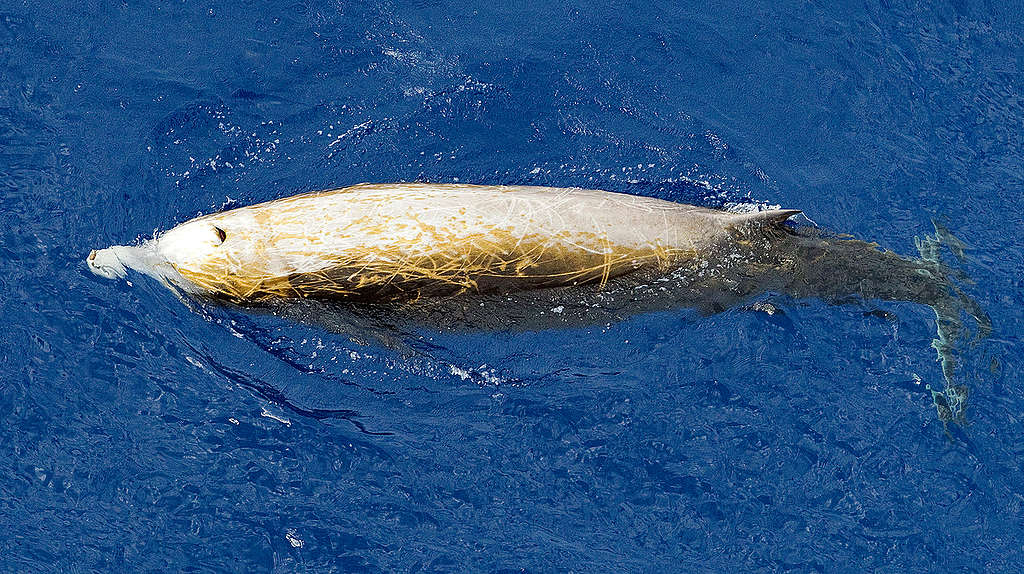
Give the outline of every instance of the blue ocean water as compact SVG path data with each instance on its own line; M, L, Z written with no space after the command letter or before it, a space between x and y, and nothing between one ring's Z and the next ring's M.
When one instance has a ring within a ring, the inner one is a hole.
M459 2L48 2L0 0L0 527L0 572L673 572L1019 572L1024 564L1024 395L1021 390L1024 149L1024 17L1011 3L873 1L838 6L793 0L718 4ZM200 214L334 185L411 180L594 187L711 206L755 202L803 209L817 226L871 240L908 256L937 219L972 246L961 268L975 283L966 287L994 321L991 338L960 350L957 379L971 389L968 423L943 431L925 384L941 385L932 310L912 303L845 304L768 297L783 314L734 309L706 317L683 309L574 329L434 335L431 355L412 357L371 339L363 344L311 324L189 303L144 277L112 282L91 276L83 261L91 249L132 242Z

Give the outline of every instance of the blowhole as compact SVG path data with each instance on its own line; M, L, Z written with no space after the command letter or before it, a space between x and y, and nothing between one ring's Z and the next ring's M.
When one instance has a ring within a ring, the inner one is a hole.
M214 225L214 229L216 233L219 238L221 243L223 243L226 239L227 234L224 230Z

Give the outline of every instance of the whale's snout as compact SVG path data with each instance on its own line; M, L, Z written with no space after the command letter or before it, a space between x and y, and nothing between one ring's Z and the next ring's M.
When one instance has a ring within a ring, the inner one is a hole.
M97 275L110 279L126 278L127 274L125 266L119 257L115 247L104 249L91 251L86 261L91 271Z
M98 250L92 250L86 259L87 266L94 274L109 279L126 279L128 275L128 269L154 278L168 286L192 292L196 288L182 277L174 268L155 248L155 242L145 242L139 245L117 245Z

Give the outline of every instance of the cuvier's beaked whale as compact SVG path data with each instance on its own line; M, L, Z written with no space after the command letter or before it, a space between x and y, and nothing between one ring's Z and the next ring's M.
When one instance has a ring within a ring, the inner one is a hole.
M501 326L503 317L467 312L490 297L525 305L539 301L557 311L561 293L590 303L564 311L520 317L520 327L548 326L551 320L586 322L641 312L687 306L714 313L765 291L838 302L852 298L914 301L931 306L939 319L938 352L948 345L955 320L963 310L985 323L984 314L954 286L946 267L934 260L904 257L867 242L793 228L784 223L799 210L776 210L736 213L599 190L523 186L401 183L362 184L342 189L309 193L195 218L138 245L111 247L90 253L87 264L97 274L110 278L124 276L128 267L188 293L241 304L270 303L284 299L327 299L348 301L355 305L385 305L436 325ZM942 359L947 378L946 399L952 387L952 358ZM581 298L579 285L592 285Z

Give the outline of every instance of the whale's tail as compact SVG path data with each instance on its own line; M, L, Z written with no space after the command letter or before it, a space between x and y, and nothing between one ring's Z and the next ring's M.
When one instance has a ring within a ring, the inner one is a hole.
M859 240L828 236L817 230L791 230L776 243L770 258L786 272L771 276L783 280L784 285L768 289L799 297L817 297L835 303L862 300L908 301L928 305L935 312L937 336L932 343L941 364L944 382L941 391L928 386L941 421L964 423L968 391L966 386L956 383L955 368L959 351L988 337L992 330L991 320L977 302L966 294L962 285L971 283L966 275L946 262L941 255L947 249L962 263L967 245L936 222L934 234L915 241L921 257L911 258L881 249L875 244Z
M940 419L945 423L952 421L963 424L968 395L967 385L959 385L954 382L957 347L964 340L976 343L988 337L992 331L991 319L976 301L967 295L952 279L948 284L950 296L931 305L936 317L937 336L932 342L941 363L945 386L942 391L930 389ZM949 269L944 263L942 257L943 247L951 252L961 264L966 260L967 245L938 222L932 221L936 233L915 240L922 261L926 261L945 269ZM966 332L965 316L973 320L975 327L974 337L970 337ZM965 274L953 274L962 282L970 282Z

